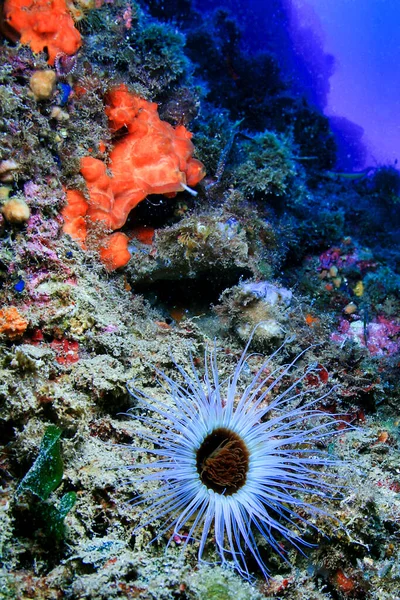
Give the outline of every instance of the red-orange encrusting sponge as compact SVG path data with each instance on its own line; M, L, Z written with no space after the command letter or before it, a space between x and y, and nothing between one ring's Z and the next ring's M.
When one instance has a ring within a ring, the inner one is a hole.
M9 340L13 341L21 337L25 332L27 328L29 323L21 314L15 306L6 306L0 310L0 334L4 334Z
M55 58L59 53L74 55L81 46L81 35L75 27L72 17L67 8L66 0L5 0L3 11L4 24L3 28L6 35L14 41L20 40L21 44L28 44L35 53L46 49L49 55L48 63L53 66Z
M87 226L85 217L89 205L81 191L75 190L66 190L67 204L62 211L62 215L64 219L63 231L71 235L75 240L79 241L82 247L86 250L85 243L87 232Z
M90 198L89 216L94 220L104 220L114 230L123 226L130 211L149 194L164 194L173 195L189 186L195 186L204 176L204 168L201 162L192 157L194 149L191 139L192 135L183 125L174 129L168 122L160 120L157 109L157 104L147 101L129 92L125 85L120 85L108 94L106 112L109 119L111 129L115 132L125 126L129 134L118 140L109 156L112 177L107 177L103 163L91 158L82 159L81 171L87 182Z
M172 197L178 192L195 185L205 176L204 165L193 157L194 148L191 140L192 134L183 126L173 127L159 118L156 104L130 93L125 85L120 85L108 94L106 112L109 119L110 128L115 132L125 127L127 133L116 142L109 155L110 163L108 175L105 164L101 160L90 157L81 158L81 172L86 182L88 191L87 207L84 196L79 198L70 191L67 194L68 205L63 212L66 223L64 230L83 244L81 219L85 218L88 224L101 221L111 230L119 229L124 225L131 210L149 194L162 194ZM112 241L105 243L100 253L103 261L109 270L122 266L129 260L129 253L127 249L128 237L122 235L112 239L119 242L115 247L118 256L113 260L112 256L114 245Z
M130 254L128 248L128 244L129 240L127 236L121 232L116 232L105 238L104 244L100 249L100 258L108 271L112 271L127 264L130 258Z

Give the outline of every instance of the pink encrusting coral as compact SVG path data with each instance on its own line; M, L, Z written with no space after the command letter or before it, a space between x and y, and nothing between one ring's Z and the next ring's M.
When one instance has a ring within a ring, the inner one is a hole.
M346 319L342 318L337 332L332 333L331 338L334 341L343 344L347 341L354 341L359 345L368 349L371 355L379 356L391 355L400 350L400 324L395 321L382 316L378 316L375 321L366 323L361 319L350 322Z

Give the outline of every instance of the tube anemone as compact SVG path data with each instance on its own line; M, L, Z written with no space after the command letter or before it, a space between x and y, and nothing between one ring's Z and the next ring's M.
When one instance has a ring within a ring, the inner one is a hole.
M287 560L280 542L282 537L299 549L313 545L302 538L297 531L299 523L319 531L314 521L317 516L330 516L318 505L338 492L340 488L336 468L339 462L317 447L325 440L338 432L338 420L313 407L330 392L318 397L305 386L304 380L317 367L309 367L303 375L294 381L291 372L302 353L291 362L282 366L273 367L273 360L282 348L264 359L248 383L241 385L241 380L249 377L249 360L253 355L248 353L251 337L229 378L219 382L216 347L205 353L205 374L202 381L192 361L190 373L175 363L179 376L176 380L157 370L160 385L169 398L164 404L155 400L131 384L128 389L138 403L141 413L131 415L146 425L146 433L137 433L146 443L146 447L133 447L135 452L152 457L149 461L133 464L136 483L156 482L159 486L150 486L134 503L147 505L140 515L147 514L147 519L139 528L157 521L163 522L155 540L168 533L170 541L180 535L184 539L183 548L191 540L197 539L199 560L201 562L207 540L212 532L222 564L231 561L243 577L250 578L246 557L251 553L266 578L269 573L258 548L256 536L261 534L278 554Z

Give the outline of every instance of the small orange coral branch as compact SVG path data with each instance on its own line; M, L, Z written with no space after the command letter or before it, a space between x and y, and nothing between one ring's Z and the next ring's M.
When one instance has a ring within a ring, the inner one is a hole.
M33 52L39 52L46 49L49 55L48 62L52 66L58 53L63 53L69 55L75 54L81 45L81 36L79 32L74 26L74 22L68 10L66 0L5 0L3 11L3 30L6 36L15 41L19 39L21 43L30 45Z
M18 309L14 306L9 306L0 310L0 334L4 334L8 339L12 341L17 339L22 336L25 332L28 326L28 321L19 313Z
M65 222L64 231L83 244L85 240L82 218L88 224L101 221L111 230L119 229L124 225L131 210L149 194L162 194L172 197L178 192L195 185L205 176L204 165L193 157L194 148L191 140L192 134L183 126L173 127L159 118L156 104L147 101L129 92L125 85L120 85L108 94L106 112L109 119L111 129L115 132L125 127L128 133L116 142L110 154L110 176L103 161L90 157L81 158L81 172L87 184L88 196L87 201L80 192L67 191L68 204L63 211ZM114 245L111 241L104 243L101 257L109 270L122 266L129 260L129 253L127 249L128 238L121 233L114 241L118 241L116 252L118 256L113 261L112 256ZM108 254L105 260L105 248Z

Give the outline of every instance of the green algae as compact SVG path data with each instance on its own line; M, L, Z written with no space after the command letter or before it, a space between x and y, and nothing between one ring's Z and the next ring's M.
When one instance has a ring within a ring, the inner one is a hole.
M51 424L46 429L41 442L38 457L20 483L16 491L17 497L28 492L41 500L32 504L32 510L39 518L47 535L58 540L62 539L64 532L64 519L76 503L76 492L68 492L62 496L57 506L47 501L54 490L58 489L63 476L63 462L60 449L60 443L61 429Z
M64 522L67 515L74 506L76 502L77 497L76 493L71 491L62 496L57 506L47 503L42 503L38 505L37 510L40 517L44 525L44 530L48 536L57 540L61 540L63 538L65 531L65 526Z
M296 175L296 167L292 159L293 150L289 140L281 137L270 131L265 131L242 143L242 149L245 154L245 159L238 167L235 173L235 179L238 187L244 191L246 195L253 196L258 194L280 196L285 196Z
M38 456L34 463L21 482L17 489L17 494L28 491L40 498L43 501L47 500L52 492L56 489L62 480L63 470L63 463L60 451L60 442L61 430L53 424L47 427L42 439Z

